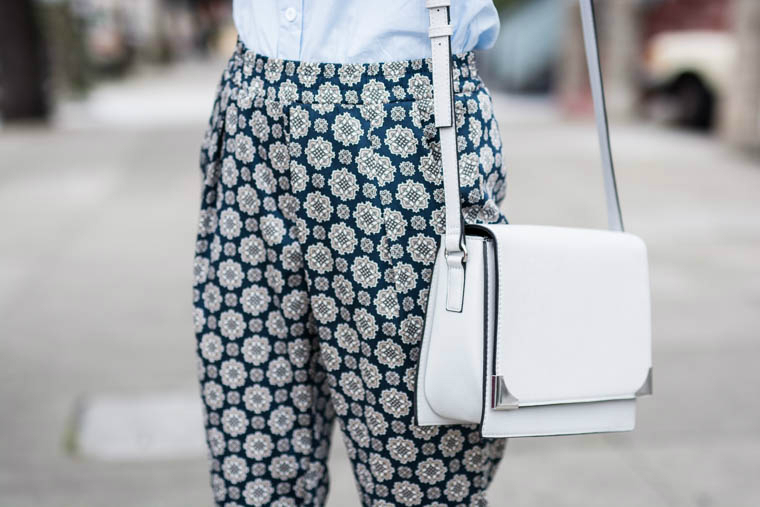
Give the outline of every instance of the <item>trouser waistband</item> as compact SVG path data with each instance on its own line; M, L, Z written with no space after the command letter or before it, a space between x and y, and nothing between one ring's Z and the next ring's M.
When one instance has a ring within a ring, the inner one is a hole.
M433 96L431 58L425 58L374 63L341 63L307 62L270 57L249 50L239 38L232 59L233 72L239 69L241 84L247 84L252 95L282 102L323 103L377 103L429 99ZM483 84L478 74L474 52L470 51L452 56L453 93L472 92Z

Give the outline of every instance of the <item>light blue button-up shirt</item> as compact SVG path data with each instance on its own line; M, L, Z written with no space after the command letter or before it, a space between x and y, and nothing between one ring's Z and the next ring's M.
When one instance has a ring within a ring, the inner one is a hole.
M429 57L431 53L430 42L427 35L428 15L424 0L233 0L233 18L242 42L251 50L265 56L310 62L361 63L394 61ZM451 0L450 16L453 27L452 52L456 54L475 49L487 49L493 45L499 32L499 17L492 0Z

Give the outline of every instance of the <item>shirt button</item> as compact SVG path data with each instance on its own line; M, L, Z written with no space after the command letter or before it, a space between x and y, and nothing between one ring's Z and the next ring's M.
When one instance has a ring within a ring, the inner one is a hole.
M288 7L285 11L284 14L287 21L291 22L295 20L297 16L297 14L296 9L292 7Z

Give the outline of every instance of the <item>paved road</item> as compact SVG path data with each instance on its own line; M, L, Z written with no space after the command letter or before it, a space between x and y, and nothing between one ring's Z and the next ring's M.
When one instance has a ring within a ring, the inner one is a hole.
M77 411L99 397L140 397L172 392L192 396L196 390L194 348L189 312L191 260L198 201L197 148L220 65L192 64L103 87L85 104L67 104L54 128L14 128L0 131L0 317L0 505L12 507L85 506L206 506L211 502L203 456L103 461L70 454ZM760 382L760 165L709 138L632 124L614 125L612 133L627 229L644 237L649 247L654 303L656 396L640 402L639 429L632 434L512 440L490 495L493 505L516 507L637 506L754 507L760 502L760 404L755 393ZM547 102L497 97L496 107L510 170L506 214L513 223L543 223L603 227L604 203L594 135L590 124L562 121ZM332 461L331 506L355 505L357 497L339 435L335 436Z

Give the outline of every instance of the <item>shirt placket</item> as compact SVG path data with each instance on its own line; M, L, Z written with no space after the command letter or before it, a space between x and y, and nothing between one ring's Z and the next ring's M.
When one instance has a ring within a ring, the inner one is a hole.
M301 48L303 20L303 0L281 0L278 5L279 19L278 46L277 56L281 58L292 59L301 59Z

